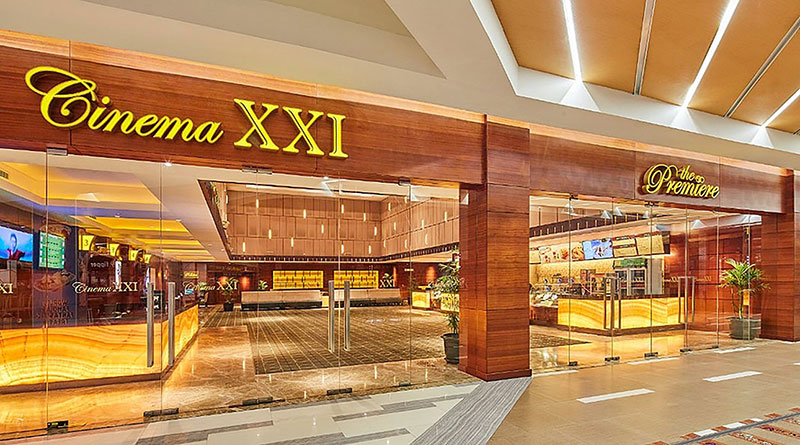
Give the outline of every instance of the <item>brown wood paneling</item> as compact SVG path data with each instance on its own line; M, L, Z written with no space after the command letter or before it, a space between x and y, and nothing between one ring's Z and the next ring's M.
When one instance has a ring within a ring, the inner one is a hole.
M486 122L486 183L528 187L529 183L530 164L529 145L530 133L527 128L517 127L491 122Z
M635 163L635 151L611 148L592 144L547 136L532 134L530 140L530 188L534 190L630 199L634 197L635 177L632 167Z
M732 209L781 213L791 210L786 208L787 183L792 177L738 167L721 164L719 169L720 173L720 207Z
M0 141L10 141L2 145L44 149L46 144L60 144L65 145L69 143L69 133L50 125L43 119L39 111L40 96L32 92L25 83L25 75L28 70L36 66L44 65L64 69L69 69L69 61L67 57L45 53L0 46L0 58L3 62L0 68L0 115L3 119L0 123Z

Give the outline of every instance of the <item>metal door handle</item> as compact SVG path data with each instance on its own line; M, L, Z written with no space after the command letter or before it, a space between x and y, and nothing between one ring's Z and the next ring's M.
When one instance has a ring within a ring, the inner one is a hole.
M329 280L328 285L329 292L328 317L328 349L331 353L335 353L335 338L334 334L335 328L335 311L336 301L334 280Z
M350 348L350 328L351 324L350 309L350 292L351 286L349 280L344 282L344 323L345 327L344 332L344 350L349 352Z
M147 300L146 305L146 323L147 345L147 367L152 367L154 364L154 353L153 349L154 337L153 329L154 321L154 295L153 284L151 281L147 286L146 296Z
M169 282L168 285L168 352L169 366L173 366L175 359L175 292L176 286L175 282Z

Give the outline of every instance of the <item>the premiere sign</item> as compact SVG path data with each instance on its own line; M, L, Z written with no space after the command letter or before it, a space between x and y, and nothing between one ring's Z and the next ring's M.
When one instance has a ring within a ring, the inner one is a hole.
M85 125L93 131L110 133L115 132L147 138L214 144L218 142L224 133L223 122L217 121L195 122L189 118L152 114L134 115L132 111L113 108L110 96L97 96L97 85L94 81L82 78L66 70L48 66L39 66L29 70L24 79L30 89L41 96L40 113L47 122L56 127L68 129ZM343 160L348 157L342 147L342 125L345 115L308 110L309 118L305 121L302 116L303 109L261 102L260 107L253 101L234 97L233 101L251 127L233 144L236 148L246 149L251 148L250 138L254 135L260 141L259 148L267 151L291 153L300 153L297 143L304 142L307 148L304 154L316 157L326 156ZM279 112L286 113L297 130L297 136L284 147L277 145L270 136L267 128L269 118ZM324 115L332 124L332 138L327 154L312 135L311 128ZM42 77L55 77L61 81L46 90L38 86Z
M718 197L720 190L720 186L706 183L705 177L692 171L690 165L679 167L673 164L655 164L647 169L642 178L642 191L646 194L663 194L705 199L712 199Z

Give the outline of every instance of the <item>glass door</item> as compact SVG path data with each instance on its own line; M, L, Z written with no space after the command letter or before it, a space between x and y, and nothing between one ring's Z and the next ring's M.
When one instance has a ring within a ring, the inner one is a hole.
M716 211L687 210L685 224L686 241L685 258L685 272L678 280L678 292L683 303L684 339L684 350L706 349L719 346L719 311L720 219Z
M169 366L165 359L166 289L161 285L165 267L156 245L160 236L160 208L159 165L67 155L65 150L49 150L47 156L47 202L45 223L36 234L36 266L42 275L34 287L34 314L46 325L47 421L51 430L68 426L70 430L138 422L163 413L161 375Z
M38 238L40 233L47 233L47 188L46 155L40 152L0 149L0 357L0 407L0 439L11 438L17 433L28 434L40 433L46 426L48 420L47 411L47 342L48 320L38 308L48 299L48 288L44 284L50 272L46 266L39 266Z

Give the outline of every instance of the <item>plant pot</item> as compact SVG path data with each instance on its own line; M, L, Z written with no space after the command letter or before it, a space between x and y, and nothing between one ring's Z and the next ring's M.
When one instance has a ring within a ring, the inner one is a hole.
M450 333L442 335L444 343L445 357L447 363L451 364L455 364L459 363L459 334L455 333Z
M745 318L738 318L734 317L730 319L730 337L735 339L750 340L758 337L761 329L761 319Z
M223 309L225 312L229 312L233 311L234 307L234 303L232 302L225 302L223 305Z

